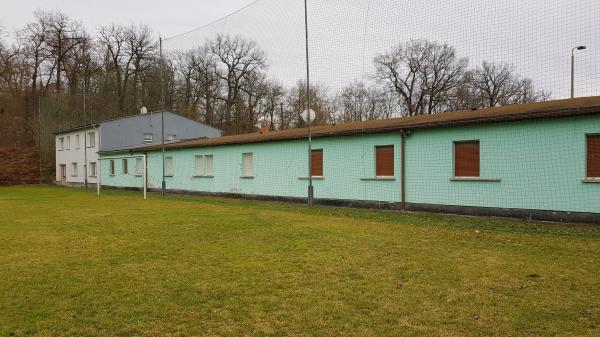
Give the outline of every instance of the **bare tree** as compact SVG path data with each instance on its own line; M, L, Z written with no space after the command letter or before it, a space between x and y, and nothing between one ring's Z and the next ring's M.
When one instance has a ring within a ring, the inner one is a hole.
M267 60L265 52L257 46L255 41L245 39L240 36L218 35L215 39L209 42L209 48L219 61L217 70L217 74L221 80L225 83L226 93L222 99L224 102L224 110L222 127L226 133L230 133L234 130L232 119L235 105L241 103L240 100L243 79L248 77L267 68Z
M497 64L485 61L481 65L470 71L465 74L463 83L454 94L455 107L462 108L492 107L502 105L520 103L526 103L545 100L551 97L549 93L535 89L531 80L527 78L522 78L516 74L512 65L503 63Z
M385 85L398 94L404 103L405 115L411 115L430 114L440 112L448 92L460 85L462 76L468 64L467 59L458 57L454 48L446 44L440 44L423 40L413 40L405 44L400 44L387 53L377 56L374 60L376 71L375 78L381 83Z

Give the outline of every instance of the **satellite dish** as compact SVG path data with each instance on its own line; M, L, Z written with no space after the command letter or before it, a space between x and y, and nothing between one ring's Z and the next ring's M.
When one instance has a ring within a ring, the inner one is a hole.
M147 114L147 112L148 112L146 107L142 107L140 110L140 113L143 115Z
M315 119L316 115L315 111L311 109L307 110L304 110L301 115L302 119L306 122L308 123L312 123Z

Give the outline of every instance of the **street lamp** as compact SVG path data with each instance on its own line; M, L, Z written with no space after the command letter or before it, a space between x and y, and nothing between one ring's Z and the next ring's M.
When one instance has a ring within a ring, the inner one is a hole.
M586 46L577 46L572 49L571 62L571 98L573 98L575 97L574 90L574 83L575 63L575 50L585 50L586 48Z

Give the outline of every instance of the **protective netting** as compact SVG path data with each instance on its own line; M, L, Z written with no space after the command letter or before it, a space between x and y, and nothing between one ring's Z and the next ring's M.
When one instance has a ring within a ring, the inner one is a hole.
M438 0L400 1L322 0L308 2L308 20L312 108L317 114L315 125L339 124L410 115L425 115L571 97L571 55L575 57L574 87L576 96L600 95L600 1L542 1L500 0L496 1ZM586 147L600 130L596 116L581 118L540 120L419 130L401 136L399 132L354 132L352 136L315 137L312 146L319 161L313 171L316 198L424 205L448 205L564 211L599 212L600 196L593 185L584 182L592 156ZM163 40L163 50L172 74L167 85L176 87L174 97L167 97L167 106L224 130L226 135L290 129L307 126L300 113L305 110L306 59L305 55L304 0L259 0L211 24ZM190 148L166 151L175 174L166 178L166 188L206 192L288 197L307 196L308 155L306 138L294 140L258 143L233 142L236 145ZM150 186L160 186L161 157L149 156ZM210 157L215 173L204 177L193 172L198 157Z
M572 1L521 1L517 0L481 1L458 0L448 1L400 1L392 0L370 1L357 0L341 1L308 1L309 39L311 75L316 84L323 86L332 94L356 80L368 80L374 73L373 59L376 55L388 52L396 45L418 39L447 44L455 48L458 56L468 58L470 68L475 68L484 61L512 66L515 74L532 80L535 88L548 92L552 98L566 98L570 96L570 66L571 48L585 44L589 49L576 52L576 67L575 86L577 96L595 95L599 93L600 69L596 63L600 56L600 3L592 0ZM305 77L304 36L304 5L302 0L260 0L239 11L203 27L165 39L164 48L168 51L188 50L222 34L238 35L257 42L258 46L265 50L268 60L268 76L290 86Z

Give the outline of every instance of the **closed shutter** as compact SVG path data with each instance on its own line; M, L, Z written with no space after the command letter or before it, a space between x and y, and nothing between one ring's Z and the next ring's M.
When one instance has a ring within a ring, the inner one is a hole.
M600 135L587 135L587 177L592 178L600 178Z
M171 157L166 157L165 160L166 171L165 175L168 176L172 176L174 175L173 171L173 158Z
M380 146L376 147L376 176L381 177L394 177L394 145L390 146Z
M244 153L243 156L243 176L246 177L253 177L253 153Z
M455 171L454 175L457 177L480 177L480 152L479 141L468 141L464 142L454 142L455 151L454 158Z
M204 161L204 157L202 156L196 156L196 176L201 176L205 175Z
M205 174L208 176L213 176L213 155L209 155L205 156Z
M316 150L312 150L311 153L311 175L313 176L322 177L323 175L323 151L322 149L318 149Z

